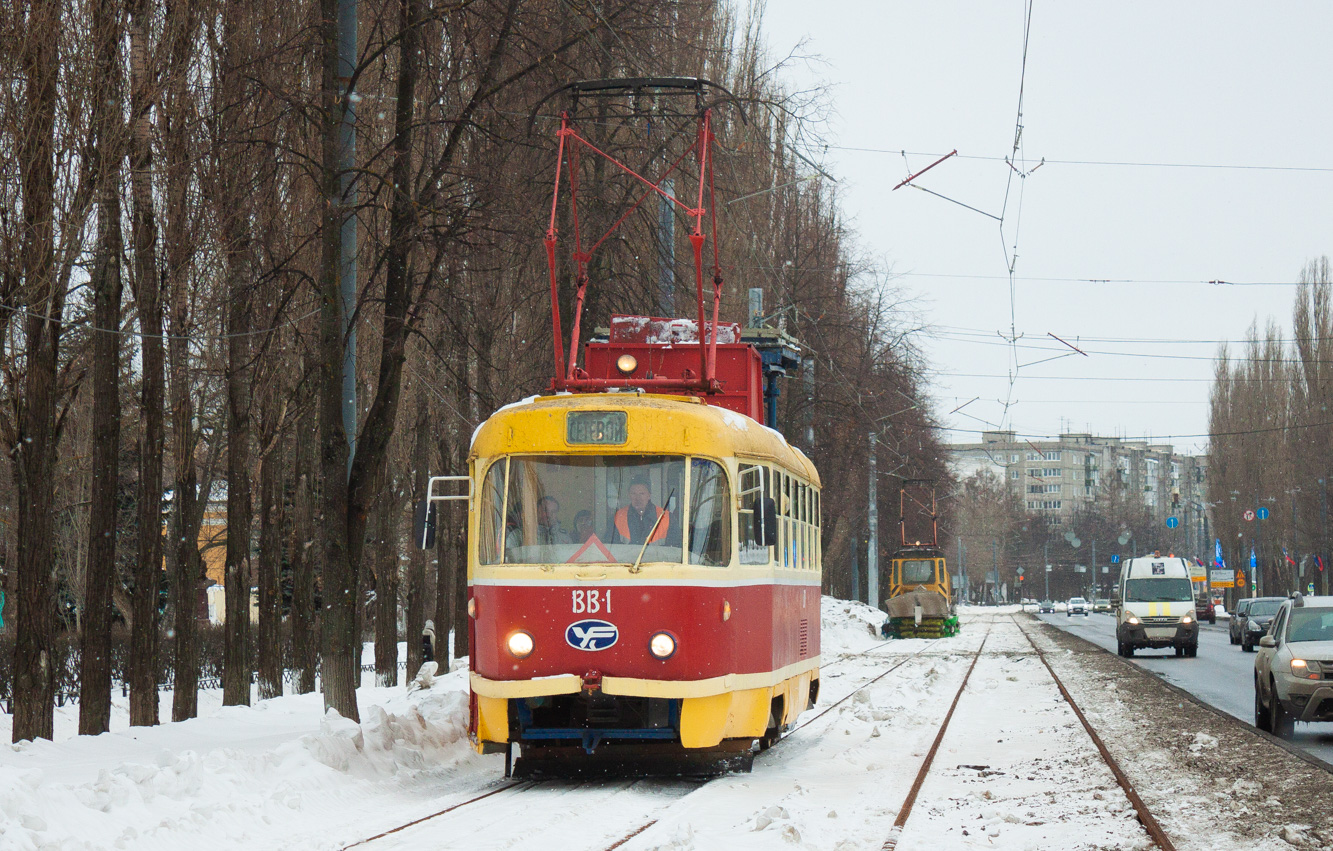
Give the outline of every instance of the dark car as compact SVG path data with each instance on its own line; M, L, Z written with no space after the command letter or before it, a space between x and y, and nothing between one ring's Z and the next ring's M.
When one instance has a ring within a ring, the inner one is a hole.
M1260 638L1264 636L1271 621L1286 598L1278 597L1257 597L1239 601L1237 611L1230 624L1230 637L1233 644L1240 644L1243 652L1254 652Z
M1214 606L1212 601L1208 596L1196 598L1196 619L1201 623L1205 621L1211 624L1216 624L1216 616Z
M1039 604L1039 613L1054 613L1055 609L1055 603L1048 599L1046 600L1042 600Z

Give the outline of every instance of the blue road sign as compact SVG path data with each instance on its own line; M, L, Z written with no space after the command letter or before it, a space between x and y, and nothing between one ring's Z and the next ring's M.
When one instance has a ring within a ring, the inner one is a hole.
M1265 507L1259 507L1256 512L1256 515L1259 520L1264 520L1268 519L1270 515L1270 511Z
M1121 557L1117 554L1113 554L1110 560L1112 564L1119 563Z
M1173 516L1167 518L1166 522L1166 526L1169 528L1174 529L1178 527L1180 522L1178 518Z

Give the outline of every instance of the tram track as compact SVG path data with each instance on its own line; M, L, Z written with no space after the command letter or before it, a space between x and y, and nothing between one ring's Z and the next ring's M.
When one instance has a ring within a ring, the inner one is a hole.
M817 714L794 727L768 749L767 754L779 749L799 732L813 724L821 718L859 693L882 680L908 663L921 658L956 657L958 653L929 653L925 651L933 649L930 643L914 652L906 655L883 672L861 684L833 703L824 708ZM605 846L604 851L614 851L657 824L661 819L663 810L670 809L669 805L661 809L656 817L638 826L609 846ZM894 639L879 644L855 654L847 654L829 665L821 668L821 672L840 663L866 656L883 647L894 644ZM985 641L984 637L982 643L976 652L978 658ZM714 782L715 777L707 782Z
M1065 703L1077 718L1133 808L1139 822L1154 844L1163 851L1175 851L1175 847L1133 786L1130 780L1093 727L1051 665L1045 653L1028 632L1018 622L1017 618L1011 618L1016 628L1042 663ZM930 774L938 750L946 735L955 710L965 691L972 672L981 658L985 643L984 639L959 687L949 711L941 723L934 740L895 819L893 826L881 847L882 851L895 851L914 810L920 792Z
M439 810L387 828L380 832L341 846L342 851L354 848L373 847L406 830L481 803L500 795L511 797L549 787L555 782L564 791L575 791L586 788L598 781L504 780L499 785L453 803ZM882 681L912 662L924 659L946 658L953 659L960 655L957 651L941 652L931 642L893 661L889 667L862 682L809 718L802 719L763 753L782 752L786 743L796 738L798 734L853 698L859 693ZM709 778L682 792L656 811L653 818L637 825L605 847L606 851L618 849L654 826L681 799L718 778ZM878 643L856 653L843 654L820 668L825 671L859 659L871 658L885 648L902 642L891 640ZM974 653L973 664L984 646L985 639Z

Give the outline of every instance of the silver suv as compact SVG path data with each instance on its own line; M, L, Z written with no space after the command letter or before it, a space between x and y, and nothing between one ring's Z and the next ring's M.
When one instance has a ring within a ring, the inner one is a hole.
M1333 596L1305 597L1297 595L1282 604L1266 634L1260 639L1254 669L1254 698L1255 726L1281 737L1291 737L1295 722L1333 721Z

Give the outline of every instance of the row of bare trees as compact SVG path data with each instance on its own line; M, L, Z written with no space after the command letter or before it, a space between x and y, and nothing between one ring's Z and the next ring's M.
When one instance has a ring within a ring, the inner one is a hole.
M532 106L569 79L648 75L706 76L736 92L745 111L719 109L717 191L727 319L743 322L746 288L763 287L769 311L807 346L807 371L784 388L782 423L823 470L827 589L847 593L849 555L864 527L866 432L876 429L894 457L893 475L942 475L941 451L929 419L907 309L842 226L835 194L793 147L818 104L783 92L763 45L757 7L739 11L719 0L536 0L362 0L356 65L349 79L338 73L335 0L273 5L252 0L32 0L0 9L0 439L12 460L0 476L6 630L14 635L13 738L53 735L52 645L63 633L79 636L81 733L101 733L111 722L111 635L128 633L130 723L159 723L157 656L170 647L174 721L197 714L204 524L224 513L226 600L224 704L282 694L285 667L300 692L322 685L326 705L355 719L362 630L373 629L379 682L396 682L400 636L418 636L428 616L442 637L465 618L463 515L445 513L436 551L411 550L405 527L429 471L465 471L472 431L495 407L543 388L549 379L550 323L542 244L554 163L551 109L530 117ZM659 305L657 211L645 205L596 254L583 329L604 325L612 312L653 312ZM683 151L668 117L633 130L595 109L580 116L588 132L624 161L651 172ZM583 227L600 233L633 202L632 186L588 164ZM349 348L356 356L356 426L350 443L343 422L342 364ZM343 168L337 128L352 113L358 137L353 168ZM338 279L355 234L356 299L344 307ZM688 303L693 271L680 250L678 303ZM409 670L422 662L417 640L407 641ZM466 630L458 630L451 652L466 655ZM574 290L567 268L560 281L562 301ZM251 588L259 611L251 636Z
M1329 479L1333 474L1333 281L1326 256L1305 265L1294 298L1291 334L1287 335L1272 321L1262 331L1255 325L1238 353L1224 346L1219 353L1210 400L1210 461L1208 492L1216 533L1229 567L1244 569L1251 589L1263 595L1282 595L1314 585L1317 593L1328 593L1328 569L1333 540L1329 533Z

